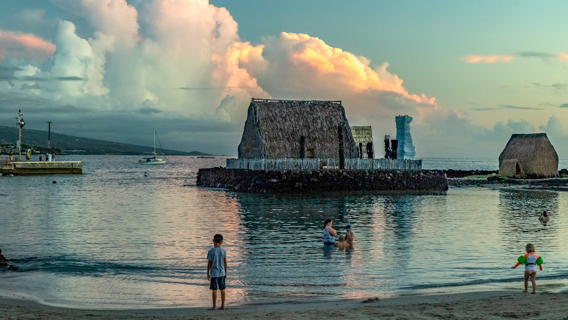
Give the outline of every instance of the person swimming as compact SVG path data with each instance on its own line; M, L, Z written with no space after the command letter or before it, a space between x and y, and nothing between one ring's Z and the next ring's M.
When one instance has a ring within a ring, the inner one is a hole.
M539 222L540 220L541 222L545 223L549 222L549 217L547 213L547 211L543 211L540 216L539 218Z

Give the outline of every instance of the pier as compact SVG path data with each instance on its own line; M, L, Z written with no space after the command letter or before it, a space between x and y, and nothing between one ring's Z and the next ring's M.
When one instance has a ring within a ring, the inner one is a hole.
M18 162L2 161L0 164L0 174L5 175L40 175L63 174L82 174L82 161L32 161Z

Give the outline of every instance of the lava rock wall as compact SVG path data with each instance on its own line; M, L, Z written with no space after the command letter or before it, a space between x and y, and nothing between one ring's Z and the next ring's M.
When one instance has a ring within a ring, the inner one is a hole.
M247 192L272 193L315 192L336 191L443 191L448 189L448 181L445 174L440 171L383 170L331 170L309 171L267 171L219 168L199 169L197 177L197 185L205 187L224 188L235 191Z

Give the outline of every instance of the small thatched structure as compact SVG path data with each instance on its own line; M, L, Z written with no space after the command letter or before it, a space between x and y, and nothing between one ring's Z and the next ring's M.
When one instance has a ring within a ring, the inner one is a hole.
M339 158L339 138L341 129L345 158L357 158L357 150L341 101L308 101L288 100L252 99L249 107L241 142L238 148L239 158L273 159L286 158Z
M544 178L545 177L555 177L559 176L558 168L559 158L554 148L545 133L539 134L513 134L499 158L499 173L507 176Z
M368 159L369 158L374 158L374 151L372 130L372 126L352 126L351 129L352 135L357 147L358 154L358 158Z

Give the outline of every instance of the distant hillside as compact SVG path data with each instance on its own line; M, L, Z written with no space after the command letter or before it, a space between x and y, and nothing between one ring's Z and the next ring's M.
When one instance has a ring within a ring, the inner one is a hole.
M53 148L61 149L63 153L74 154L112 154L135 155L149 154L153 151L153 147L148 147L129 144L77 137L51 132L51 139ZM47 143L47 131L23 129L23 135L22 144L33 147L38 146L46 147ZM0 126L0 145L15 145L18 138L18 130L14 127ZM164 149L164 153L168 155L185 155L208 156L211 155L197 151L187 152Z

